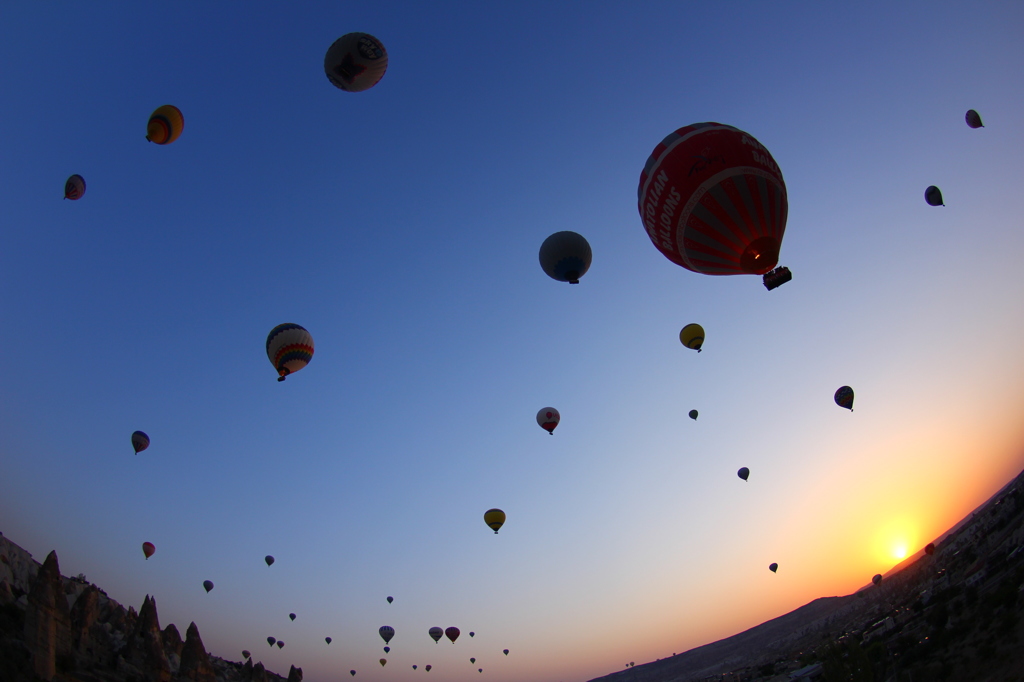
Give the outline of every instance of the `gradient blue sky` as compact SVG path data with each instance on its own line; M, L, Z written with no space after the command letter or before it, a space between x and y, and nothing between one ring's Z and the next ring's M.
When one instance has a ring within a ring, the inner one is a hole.
M0 10L0 234L0 314L9 332L0 392L0 530L40 558L55 547L65 574L83 573L127 606L155 594L162 624L196 621L211 653L236 660L244 647L278 673L301 665L307 680L395 680L428 673L449 680L558 680L582 680L728 636L821 596L850 593L899 561L893 546L920 549L1024 468L1021 253L1023 7L1018 3L622 3L182 3L6 3ZM649 242L636 211L636 181L653 146L678 126L710 119L746 129L771 150L787 181L791 211L781 259L795 279L769 294L756 277L706 278L672 265ZM348 31L368 31L386 44L390 69L376 88L356 95L332 88L321 68L327 46ZM536 253L546 235L567 228L585 234L594 249L593 267L578 286L556 283L541 272ZM281 385L264 352L266 333L282 321L305 325L317 343L310 366ZM176 143L162 148L144 141L148 113L167 102L183 110L186 130ZM703 354L683 350L677 331L694 320L708 331ZM537 409L558 407L563 422L550 438L533 421ZM76 172L89 183L82 201L61 201L63 182ZM498 537L485 528L481 514L496 505L509 515ZM432 625L461 627L457 645L428 639ZM843 383L858 393L852 415L831 402ZM152 436L151 448L135 458L128 437L137 428ZM930 183L942 188L948 206L931 209L922 198ZM377 627L397 629L386 669ZM980 111L987 128L970 131L962 118L969 107ZM139 545L148 539L158 554L144 562ZM283 650L265 648L271 634L287 642Z

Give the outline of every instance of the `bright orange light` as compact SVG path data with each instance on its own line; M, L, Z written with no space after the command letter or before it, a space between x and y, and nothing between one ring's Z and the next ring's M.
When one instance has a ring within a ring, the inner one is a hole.
M880 568L891 566L906 558L910 553L910 548L916 546L919 533L915 523L907 517L891 518L877 529L875 539L875 555L880 563Z

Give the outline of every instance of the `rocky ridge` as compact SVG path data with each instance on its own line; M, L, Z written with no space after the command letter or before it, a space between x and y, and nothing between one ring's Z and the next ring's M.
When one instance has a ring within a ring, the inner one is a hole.
M109 598L105 592L81 577L69 578L61 576L56 552L52 550L41 565L30 554L0 534L0 680L7 682L169 682L285 682L285 678L266 670L260 661L232 662L208 654L194 622L187 628L184 641L173 623L161 630L155 597L147 595L138 612ZM287 682L302 682L302 670L292 667Z

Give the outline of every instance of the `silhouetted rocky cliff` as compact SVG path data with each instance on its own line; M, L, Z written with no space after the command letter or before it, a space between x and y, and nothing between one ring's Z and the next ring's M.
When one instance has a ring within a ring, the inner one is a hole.
M25 550L0 535L0 679L4 682L200 682L285 682L285 678L265 670L263 663L248 660L243 664L213 657L206 651L195 622L189 624L184 641L173 623L161 631L155 598L147 595L137 614L131 606L127 609L108 597L104 591L80 578L66 578L61 576L56 552L51 551L41 565ZM302 682L302 670L292 667L287 682Z

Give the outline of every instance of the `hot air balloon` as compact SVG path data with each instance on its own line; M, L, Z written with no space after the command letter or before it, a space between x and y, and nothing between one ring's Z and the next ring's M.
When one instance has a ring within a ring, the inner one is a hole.
M429 672L431 670L432 666L432 665L429 664L425 666L425 670Z
M272 565L275 561L274 557L270 555L265 556L265 561L268 567Z
M476 660L475 657L471 657L470 660L470 661L474 665Z
M272 647L276 642L276 638L274 637L267 637L268 644Z
M379 660L380 664L382 667L386 665L387 660L383 658L382 658L380 659Z
M560 415L557 409L550 407L545 407L538 412L536 418L539 425L552 436L554 430L560 422Z
M354 32L342 36L333 43L325 54L324 69L329 81L343 91L356 92L367 90L381 80L388 66L388 55L382 43L374 37L366 33Z
M64 196L65 199L78 200L84 195L86 188L85 180L80 174L74 174L69 177L65 183Z
M727 125L707 122L694 124L676 130L655 147L641 174L638 190L638 207L645 229L656 248L672 262L694 272L712 275L766 274L776 267L788 217L787 191L781 172L768 150L749 134Z
M848 386L842 386L834 393L834 400L837 405L846 409L853 410L854 396L854 392L852 388Z
M469 631L469 635L472 639L472 637L475 637L475 632L471 631L470 633Z
M332 642L332 638L330 637L325 637L325 641L328 645Z
M540 249L539 256L541 267L548 276L558 281L578 284L580 279L589 269L592 259L592 253L590 245L583 236L571 231L562 231L550 235L543 243Z
M306 329L297 324L287 323L276 326L269 334L266 343L267 355L279 375L278 381L284 381L286 376L303 368L309 363L314 353L314 345L312 337Z
M482 668L479 668L478 671L480 673L482 673Z
M925 201L931 206L944 206L942 194L939 188L933 185L928 187L925 191Z
M415 664L413 664L412 667L413 670L416 670L417 669L417 665Z
M778 563L771 563L769 567L770 571L774 572L773 573L777 572L778 567Z
M134 431L131 436L131 443L136 454L147 449L150 444L150 440L147 434L141 431Z
M354 670L350 670L350 674L351 676L355 676L356 675L356 671Z
M742 480L747 481L749 476L749 468L743 467L738 470L737 474Z
M384 646L383 649L385 653L389 653L390 651L390 647L388 646Z
M508 655L509 651L508 649L503 649L503 654L507 656Z
M984 127L980 116L977 111L971 109L966 112L965 118L968 126L973 129Z
M930 556L934 554L936 549L934 543L930 543L925 546L924 550L926 554Z
M379 634L386 644L392 639L395 634L394 628L390 626L381 626L379 629Z
M283 648L284 644L285 644L283 641L279 640L277 641L277 645L279 649Z
M872 583L877 586L878 584L879 586L883 579L883 577L881 574L877 574L872 577Z
M249 659L251 657L251 653L247 650L242 650L242 654L245 659Z
M680 341L685 347L701 352L701 348L704 341L705 335L704 329L701 325L694 323L690 323L683 327L679 334Z
M698 416L698 411L696 410L690 410L688 414L689 417L694 420L697 420Z
M392 596L388 596L387 599L387 601L389 604L393 602L393 600L394 600Z
M506 517L504 512L499 509L491 509L484 513L484 521L489 527L493 529L496 535L505 521Z
M296 618L296 614L294 613L289 613L289 617L291 621L294 621Z
M430 628L428 632L429 636L434 639L435 643L443 636L444 632L440 627L435 626Z
M155 553L155 544L148 542L144 542L142 545L142 550L147 560Z
M450 641L454 643L460 634L460 630L456 627L452 626L445 629L445 634Z
M178 108L172 105L164 105L155 109L148 120L146 140L161 145L169 144L177 140L183 130L184 122L182 113Z
M211 580L206 580L203 582L203 586L206 592L208 593L214 588L214 584Z

